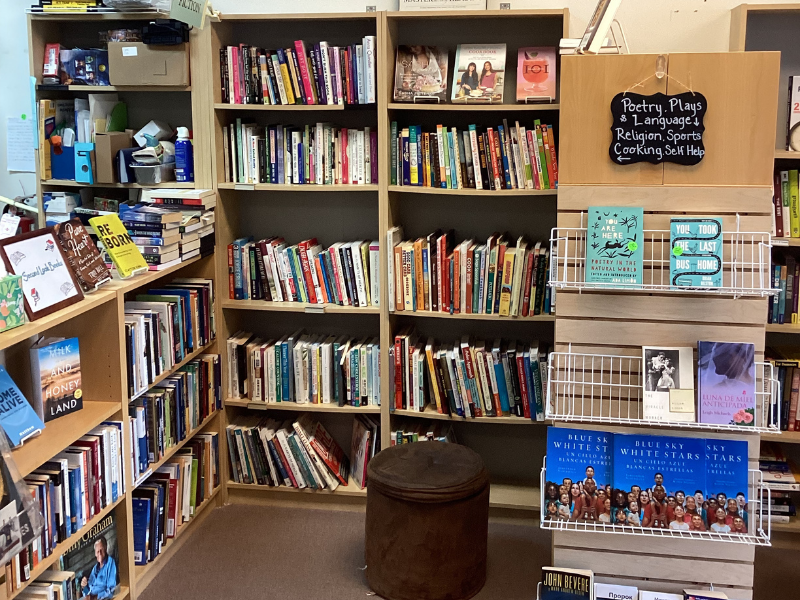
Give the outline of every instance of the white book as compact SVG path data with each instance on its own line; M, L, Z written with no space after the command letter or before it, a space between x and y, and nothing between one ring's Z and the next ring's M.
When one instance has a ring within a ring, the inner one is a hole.
M359 306L364 307L368 306L367 299L366 286L364 276L362 259L360 249L361 241L357 241L349 244L351 250L354 270L356 281L356 292Z
M482 180L479 150L477 139L477 132L473 129L469 129L469 136L474 167L474 174L476 189L483 189L483 180Z
M366 103L372 104L376 103L376 61L375 57L376 43L376 36L365 36L363 42L365 59L366 77Z
M370 297L372 306L379 306L380 302L380 244L378 240L374 240L369 243L369 269Z
M365 148L364 139L364 131L360 130L356 132L357 140L357 169L358 185L364 185L365 181L365 173L364 168L365 164L364 153Z
M684 596L681 594L674 594L663 592L657 592L643 591L643 590L639 592L639 600L683 600Z
M394 226L387 231L387 240L386 238L388 276L387 278L388 306L389 312L394 312L396 300L395 295L395 281L394 248L399 244L402 239L403 233L402 227L398 226Z
M234 77L228 77L228 92L229 104L235 104L235 97L234 90L235 82ZM234 54L234 46L229 46L226 48L228 65L233 65L235 61Z
M275 438L281 446L293 475L297 483L299 489L307 488L306 482L290 448L288 440L288 431L285 427L277 430L276 429Z
M357 76L358 90L357 89L358 102L361 104L366 104L364 85L365 81L364 72L364 66L363 45L356 45L356 58L358 78Z
M695 422L694 368L693 347L649 347L645 346L642 350L642 372L644 376L643 387L643 418L647 420L671 422Z
M323 147L323 124L320 122L315 124L314 133L314 150L315 172L315 182L318 186L323 184L323 173L321 168Z
M336 279L338 280L339 288L338 288L341 292L340 297L344 306L350 306L351 302L348 296L344 272L343 268L344 268L340 252L343 243L335 243L330 248L330 253L334 268Z
M638 596L639 596L638 588L631 586L616 585L612 584L595 583L595 594L596 600L639 600Z
M274 70L276 74L275 80L277 81L278 91L280 98L280 103L285 105L288 104L288 97L284 85L283 79L281 75L280 67L280 63L278 59L277 54L273 52L270 57L273 63Z
M370 128L366 127L363 134L364 140L364 169L365 175L364 179L366 184L371 184L371 162L370 153L371 155L370 146Z
M313 283L316 299L318 304L324 304L324 298L322 292L322 287L325 282L320 282L316 268L316 262L315 258L322 250L322 246L318 244L314 246L307 248L306 252Z
M533 189L534 187L532 178L533 174L533 167L531 163L531 158L527 141L527 135L525 127L520 127L518 137L522 151L525 173L525 187L528 189ZM528 176L529 169L531 173L531 177Z
M333 92L331 82L331 74L328 50L328 43L324 41L320 41L319 45L320 49L320 54L322 65L322 71L327 100L327 105L333 105Z

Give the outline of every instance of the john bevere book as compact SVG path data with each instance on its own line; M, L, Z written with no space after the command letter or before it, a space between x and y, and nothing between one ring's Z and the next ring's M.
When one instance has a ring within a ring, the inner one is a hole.
M32 384L35 411L47 422L77 411L83 408L83 394L81 384L81 369L79 343L78 338L49 338L40 340L30 348Z
M701 423L733 425L748 427L755 427L756 389L755 356L755 345L748 343L716 342L698 341L698 401L699 419Z
M594 600L594 593L593 572L588 570L552 567L542 567L542 581L541 592L539 600Z
M639 207L624 207L602 206L589 208L587 232L585 279L586 283L602 284L599 287L612 287L627 284L642 284L643 256L644 241L643 236L643 209Z

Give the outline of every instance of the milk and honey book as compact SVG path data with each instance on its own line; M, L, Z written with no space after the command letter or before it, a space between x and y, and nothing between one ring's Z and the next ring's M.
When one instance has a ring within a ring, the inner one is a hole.
M594 600L594 593L593 572L588 570L552 567L542 567L542 582L540 600L574 600L579 599Z
M74 412L83 408L81 380L81 370L79 344L78 338L42 338L30 350L33 397L33 407L45 423Z

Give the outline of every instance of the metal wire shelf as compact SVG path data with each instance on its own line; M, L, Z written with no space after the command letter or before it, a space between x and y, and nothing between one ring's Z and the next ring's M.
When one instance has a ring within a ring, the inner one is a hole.
M771 546L771 534L770 507L771 491L763 482L762 473L756 469L749 469L750 480L748 506L749 521L747 534L721 533L710 531L687 531L627 525L617 525L594 521L574 521L548 518L545 494L547 482L545 456L540 477L541 513L540 528L558 531L578 531L665 538L700 540L762 546Z
M549 285L555 289L578 290L640 291L726 295L737 297L760 297L772 295L780 291L772 287L771 256L772 240L770 232L739 232L739 215L737 215L737 227L735 232L722 231L722 285L718 287L698 287L673 285L670 274L670 230L643 230L644 246L642 284L624 283L586 282L586 252L589 234L587 227L571 228L552 228L551 233L551 259ZM586 221L584 212L581 216L581 225Z
M575 353L571 349L567 352L552 352L548 360L548 380L547 403L545 409L547 420L568 422L603 423L639 426L674 427L714 431L781 434L776 418L781 412L780 384L775 375L774 366L768 362L756 362L756 408L752 425L718 424L648 419L644 417L643 386L644 381L642 357Z

